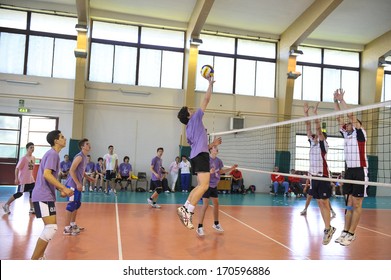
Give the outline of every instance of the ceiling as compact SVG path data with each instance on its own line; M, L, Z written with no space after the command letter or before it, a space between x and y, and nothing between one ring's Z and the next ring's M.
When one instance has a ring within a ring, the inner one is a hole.
M211 31L244 35L257 36L264 38L279 39L281 34L314 2L322 0L215 0L202 29ZM344 45L359 49L383 34L391 30L391 0L343 0L341 4L324 19L307 38L307 41L326 42L336 45ZM94 17L104 17L120 19L121 21L140 22L186 29L188 23L198 0L90 0L90 15ZM2 0L0 3L24 7L72 12L76 13L76 0Z

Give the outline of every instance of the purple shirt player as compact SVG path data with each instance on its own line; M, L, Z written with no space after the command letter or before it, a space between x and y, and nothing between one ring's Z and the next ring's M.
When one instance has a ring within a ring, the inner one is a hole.
M45 180L44 175L44 170L49 169L53 171L53 176L57 177L60 167L60 159L58 154L53 148L46 152L41 160L39 170L37 174L37 178L35 186L32 193L32 202L45 201L56 201L56 189L54 185L50 184Z
M190 119L186 127L187 140L191 147L190 159L195 157L202 152L208 153L208 140L207 133L202 120L204 114L203 109L199 108Z
M209 187L214 188L216 188L220 180L220 170L223 169L224 166L222 160L217 157L214 158L210 157L210 166L211 170L213 167L215 170L215 172L210 174L210 180Z

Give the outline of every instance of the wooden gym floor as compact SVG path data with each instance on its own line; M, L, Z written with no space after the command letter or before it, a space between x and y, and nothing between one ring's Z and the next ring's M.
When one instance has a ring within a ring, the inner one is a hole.
M87 229L77 236L67 236L63 235L66 202L62 198L57 204L58 231L48 247L46 254L48 260L391 260L391 197L368 198L364 199L364 210L356 233L358 238L347 248L334 242L343 228L344 203L343 198L332 198L331 203L337 214L336 218L332 219L332 224L337 230L330 244L326 246L322 245L323 225L316 202L312 201L305 217L300 215L305 203L305 198L285 198L281 196L274 197L267 194L220 194L220 222L226 232L220 234L212 228L213 220L213 209L209 207L204 221L205 237L199 237L194 230L188 230L180 222L176 214L176 208L186 200L188 194L180 193L161 193L158 203L162 205L162 209L153 209L146 203L149 193L119 192L118 196L84 192L83 202L78 214L77 223ZM43 228L43 221L28 213L29 207L27 193L11 205L11 214L6 215L1 208L0 233L0 260L25 260L30 259L37 240ZM16 190L15 186L0 186L0 203L3 204ZM197 209L192 222L197 226L199 207Z

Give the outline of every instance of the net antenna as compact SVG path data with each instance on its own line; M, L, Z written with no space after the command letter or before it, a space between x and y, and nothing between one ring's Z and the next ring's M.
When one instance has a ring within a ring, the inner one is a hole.
M313 120L318 119L327 129L329 149L327 155L327 160L330 171L334 178L345 169L344 154L344 140L340 132L337 117L341 116L348 122L347 113L353 113L360 120L367 134L366 150L369 164L368 168L369 178L367 182L361 182L370 186L385 187L391 196L391 108L391 101L351 108L346 110L336 111L320 115L314 115L255 127L210 133L211 138L222 137L222 143L219 147L219 156L227 167L237 163L240 170L265 174L278 174L306 179L311 179L306 174L309 168L309 145L306 130L305 121L310 121L315 132ZM321 180L345 183L360 183L359 181L331 178L321 178ZM289 170L293 168L300 173L295 175L289 174ZM280 173L272 172L275 165L280 166ZM270 184L267 178L264 184ZM281 158L281 154L286 155Z

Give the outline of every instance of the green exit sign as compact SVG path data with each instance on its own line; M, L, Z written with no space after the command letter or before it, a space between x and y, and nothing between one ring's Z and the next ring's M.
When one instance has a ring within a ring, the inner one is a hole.
M18 107L18 112L21 113L29 113L30 111L30 109L24 107L20 107L19 109Z

